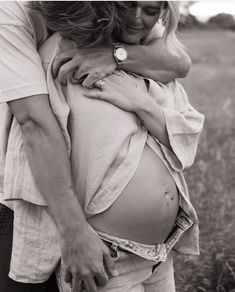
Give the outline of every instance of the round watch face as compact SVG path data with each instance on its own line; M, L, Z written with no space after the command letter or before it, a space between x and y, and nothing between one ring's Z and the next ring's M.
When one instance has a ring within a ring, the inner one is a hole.
M115 54L117 59L122 62L126 61L127 57L127 53L125 49L123 48L117 48Z

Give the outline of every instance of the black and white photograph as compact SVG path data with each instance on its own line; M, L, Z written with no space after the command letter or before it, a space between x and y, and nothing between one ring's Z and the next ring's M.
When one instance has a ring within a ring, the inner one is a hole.
M235 292L235 1L224 0L174 1L0 1L0 292Z

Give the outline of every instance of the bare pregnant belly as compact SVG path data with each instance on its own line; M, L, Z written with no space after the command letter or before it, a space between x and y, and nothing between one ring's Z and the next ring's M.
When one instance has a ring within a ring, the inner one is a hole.
M109 209L88 219L89 223L97 230L115 236L128 239L147 244L153 244L163 242L171 230L176 218L178 210L178 193L177 188L168 170L159 157L146 144L139 165L134 175L122 193Z

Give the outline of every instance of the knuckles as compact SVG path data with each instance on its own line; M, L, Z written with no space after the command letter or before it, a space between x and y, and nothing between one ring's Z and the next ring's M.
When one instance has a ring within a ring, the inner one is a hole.
M78 271L76 270L74 270L74 272L71 273L78 278L85 279L93 278L95 276L100 275L105 271L101 268L94 268L94 267L91 269L83 268Z
M84 269L79 272L81 273L77 273L77 276L83 279L87 279L93 276L93 275L92 271L85 269Z
M69 55L65 53L61 53L57 55L56 55L54 59L54 62L59 63L63 62L64 60L69 58Z
M67 71L68 70L65 70L62 66L59 71L59 78L60 78L65 75L66 75Z

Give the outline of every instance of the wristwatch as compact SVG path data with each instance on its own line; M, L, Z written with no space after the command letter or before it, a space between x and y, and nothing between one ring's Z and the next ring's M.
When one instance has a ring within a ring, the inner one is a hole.
M120 44L115 43L114 42L113 47L114 45L113 56L117 64L118 65L125 64L127 59L127 52L125 48Z

